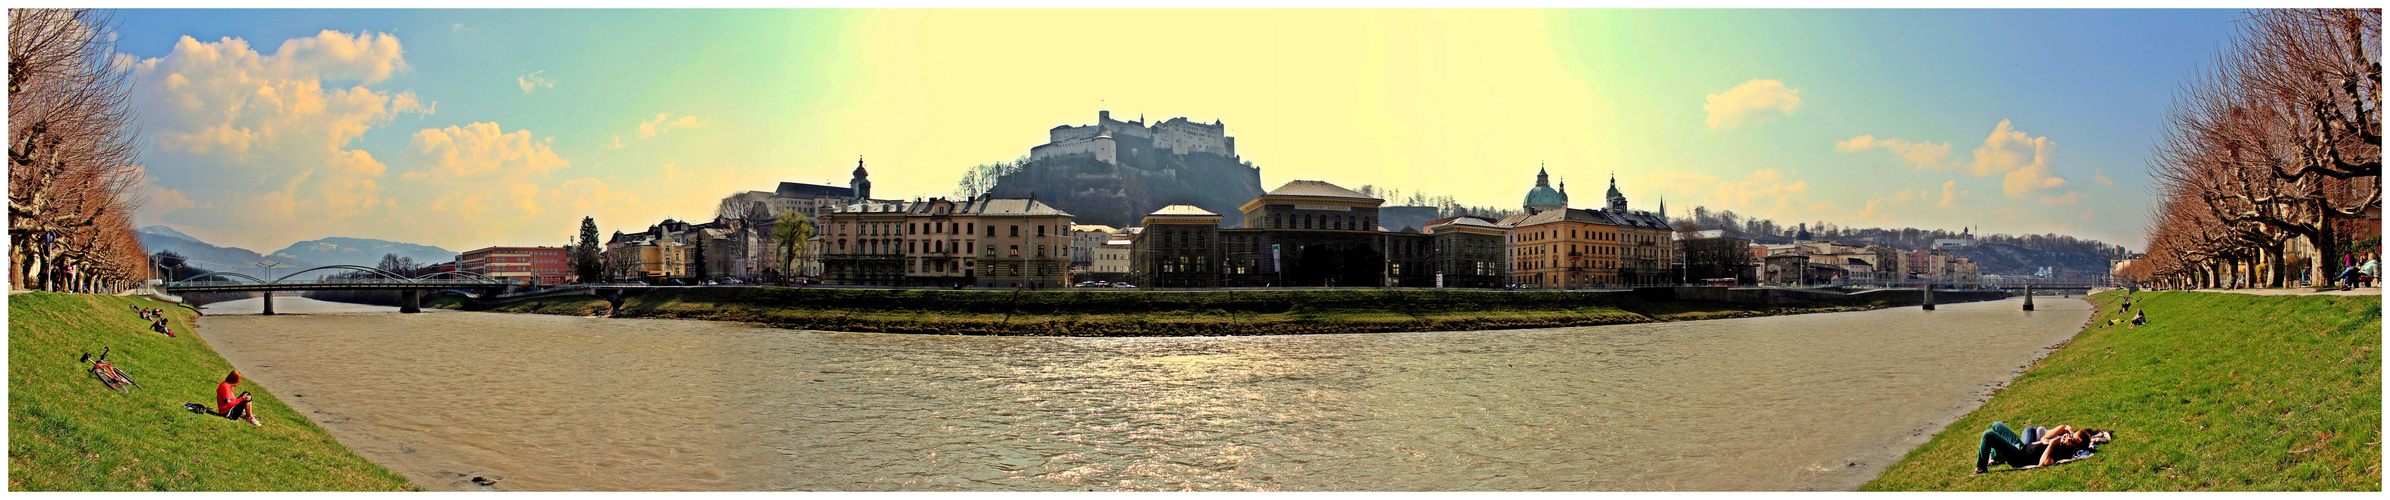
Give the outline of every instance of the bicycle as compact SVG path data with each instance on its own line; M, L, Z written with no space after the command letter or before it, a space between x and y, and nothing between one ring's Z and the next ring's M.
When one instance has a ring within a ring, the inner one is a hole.
M79 362L92 363L90 370L92 374L111 389L129 393L130 388L142 387L119 368L109 363L105 359L113 347L104 349L102 354L95 358L87 352L83 353Z

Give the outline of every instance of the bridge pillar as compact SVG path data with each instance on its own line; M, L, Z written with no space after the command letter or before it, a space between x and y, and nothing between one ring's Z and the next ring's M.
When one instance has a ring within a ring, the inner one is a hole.
M2035 309L2033 299L2033 290L2031 285L2027 285L2025 288L2025 301L2023 307L2023 311L2032 311Z
M1929 284L1923 289L1923 310L1931 311L1935 309L1935 304L1933 290Z
M275 315L272 298L273 296L271 290L263 293L263 315Z
M421 292L420 290L402 290L399 297L400 309L400 313L421 313L419 305Z

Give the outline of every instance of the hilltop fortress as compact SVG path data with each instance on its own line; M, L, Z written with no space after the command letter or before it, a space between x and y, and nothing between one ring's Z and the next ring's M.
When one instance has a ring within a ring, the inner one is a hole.
M1096 124L1083 126L1062 125L1049 130L1049 143L1032 147L1029 160L1000 176L988 196L1033 198L1075 215L1079 223L1124 227L1135 224L1141 216L1168 205L1193 205L1219 213L1230 213L1243 202L1261 194L1259 168L1237 157L1234 138L1226 136L1223 122L1199 123L1180 117L1147 127L1142 118L1136 121L1113 120L1108 111L1099 111ZM1220 223L1233 228L1241 222L1229 217Z
M1049 131L1050 143L1031 148L1031 159L1037 160L1066 155L1085 154L1105 163L1119 165L1123 150L1134 158L1147 150L1158 152L1166 150L1175 155L1186 155L1193 152L1211 153L1236 160L1234 137L1225 136L1223 122L1218 120L1210 124L1199 123L1180 117L1148 127L1143 124L1143 119L1125 122L1111 119L1108 111L1099 111L1098 122L1093 125L1075 127L1067 125L1057 126Z

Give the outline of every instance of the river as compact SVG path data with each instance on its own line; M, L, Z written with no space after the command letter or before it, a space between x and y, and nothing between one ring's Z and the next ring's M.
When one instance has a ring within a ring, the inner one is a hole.
M1127 338L965 337L782 330L733 323L460 312L389 315L390 308L276 297L277 316L255 316L256 299L210 304L199 333L228 360L357 452L431 490L685 490L930 491L1225 490L1320 491L1848 490L1860 486L2084 325L2091 307L2080 300L2039 298L2037 312L2021 312L2018 300L1855 312L1670 323L1498 331L1231 337Z

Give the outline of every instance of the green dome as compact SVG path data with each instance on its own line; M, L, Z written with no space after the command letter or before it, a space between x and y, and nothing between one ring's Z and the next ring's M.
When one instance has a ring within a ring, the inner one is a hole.
M1523 206L1531 207L1541 205L1546 205L1562 207L1567 207L1567 196L1547 186L1539 186L1531 189L1524 199Z

